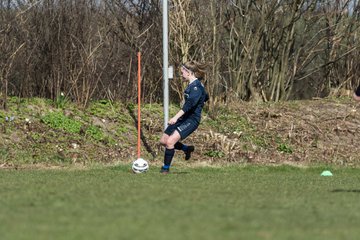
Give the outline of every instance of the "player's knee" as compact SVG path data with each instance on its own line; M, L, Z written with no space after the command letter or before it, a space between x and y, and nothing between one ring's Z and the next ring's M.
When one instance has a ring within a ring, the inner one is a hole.
M177 142L176 139L169 138L166 143L166 147L169 149L175 148L174 147L174 146L176 143Z
M167 142L169 138L167 135L163 134L159 141L161 145L166 146Z
M166 148L171 149L173 149L175 144L173 143L167 143L166 146Z
M166 146L166 140L164 139L160 139L159 143L164 146Z

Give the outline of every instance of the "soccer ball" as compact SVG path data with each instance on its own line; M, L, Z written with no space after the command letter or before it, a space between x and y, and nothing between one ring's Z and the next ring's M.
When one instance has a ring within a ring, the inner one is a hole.
M135 173L143 173L147 171L148 171L149 167L149 165L147 161L141 158L139 158L133 162L132 165L132 171Z

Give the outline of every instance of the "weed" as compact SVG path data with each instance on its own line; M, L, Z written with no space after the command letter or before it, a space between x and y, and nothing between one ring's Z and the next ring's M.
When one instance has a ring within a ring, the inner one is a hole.
M9 154L9 149L7 148L1 147L0 150L0 160L4 161L5 160L8 158Z
M284 143L282 143L278 145L277 150L284 153L289 153L289 154L293 153L293 149L291 147Z
M129 111L134 111L135 109L135 105L132 103L128 103L126 107Z
M225 156L225 154L221 151L215 150L211 150L207 152L206 151L205 155L210 157L217 158L221 158Z
M280 137L276 137L275 140L276 143L278 144L277 149L280 152L285 153L289 153L289 154L293 153L293 151L292 147L287 144L288 143L283 142L283 141Z
M61 129L69 133L80 133L80 130L82 125L80 122L70 118L66 116L61 112L51 112L42 117L41 120L43 122L50 127L54 129Z
M133 122L133 121L129 115L122 114L118 116L117 115L118 122L121 124L132 124Z
M86 135L91 137L92 138L97 141L100 141L104 139L104 135L102 131L99 127L95 126L91 125L93 126L88 127L86 130Z
M61 92L60 95L59 94L55 100L55 104L56 108L58 108L63 109L66 105L68 103L68 99L67 98L63 92Z
M5 122L5 117L6 119L5 112L4 114L1 110L0 113L0 122L1 124Z
M108 145L115 146L117 143L115 139L110 136L106 135L101 139L101 141L102 143Z
M253 135L245 134L241 136L241 139L246 142L249 142L257 146L265 148L268 146L266 139L263 137Z
M141 110L149 114L155 114L160 116L162 113L162 109L160 105L161 104L154 103L152 104L145 104L142 108Z
M220 114L215 118L207 120L206 123L212 127L217 128L218 131L225 134L237 132L252 132L256 131L255 127L250 124L247 120L247 119L243 117L239 117L238 114L225 112Z
M122 135L125 133L126 133L130 130L125 126L120 126L116 129L116 133L121 136Z
M107 117L115 117L116 115L116 113L115 108L113 104L110 100L104 100L101 100L94 102L91 103L88 110L91 114L92 115L104 118Z
M39 141L41 139L41 135L40 134L35 132L31 132L30 135L31 138L35 141Z

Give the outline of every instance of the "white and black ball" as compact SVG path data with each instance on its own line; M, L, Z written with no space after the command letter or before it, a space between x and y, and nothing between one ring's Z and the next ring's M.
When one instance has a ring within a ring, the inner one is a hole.
M132 171L137 174L142 173L144 173L148 171L149 167L149 165L147 161L141 158L139 158L133 162L132 165Z

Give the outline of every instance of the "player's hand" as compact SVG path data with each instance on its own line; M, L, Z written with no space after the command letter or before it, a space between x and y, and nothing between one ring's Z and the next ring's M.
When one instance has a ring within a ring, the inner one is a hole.
M177 122L177 118L174 117L172 118L168 121L169 126L170 125L172 125L176 123Z

